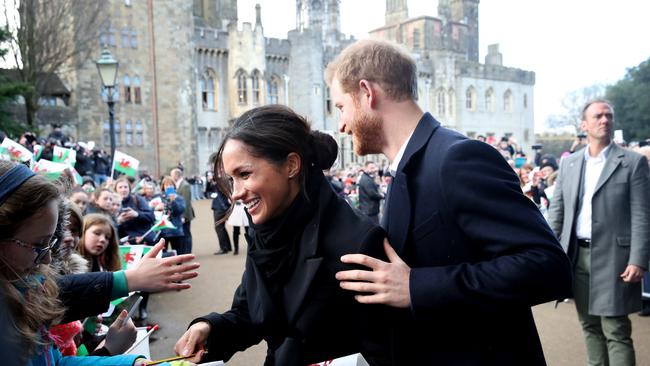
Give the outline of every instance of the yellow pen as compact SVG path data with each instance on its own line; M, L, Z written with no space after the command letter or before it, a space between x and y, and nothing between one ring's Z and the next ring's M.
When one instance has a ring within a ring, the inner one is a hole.
M189 358L193 357L198 353L194 353L187 356L178 356L172 357L165 359L153 361L145 363L145 365L155 365L166 362L180 360Z

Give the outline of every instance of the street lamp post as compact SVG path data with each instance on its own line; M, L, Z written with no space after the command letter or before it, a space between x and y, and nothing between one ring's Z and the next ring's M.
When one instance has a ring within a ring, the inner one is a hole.
M109 125L110 139L111 159L114 157L116 144L115 139L115 131L114 108L115 102L113 99L113 89L116 85L116 80L119 63L113 57L109 50L105 48L102 52L100 59L96 61L96 63L103 87L106 88L107 94L107 103L109 110Z

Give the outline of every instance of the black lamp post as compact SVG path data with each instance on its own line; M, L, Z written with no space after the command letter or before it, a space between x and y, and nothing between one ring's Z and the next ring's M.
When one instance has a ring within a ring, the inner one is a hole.
M102 52L100 59L96 61L97 68L101 78L102 84L106 89L107 93L107 102L109 110L110 147L111 149L111 159L114 157L116 144L115 139L115 131L114 108L115 102L113 99L113 89L116 85L116 80L119 63L113 57L109 50L105 48Z

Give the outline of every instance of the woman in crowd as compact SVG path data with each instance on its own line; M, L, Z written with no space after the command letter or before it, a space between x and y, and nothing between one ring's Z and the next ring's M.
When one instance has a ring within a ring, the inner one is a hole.
M163 214L167 216L175 228L162 229L161 236L166 242L170 243L172 249L176 250L178 254L181 248L184 235L183 228L183 214L185 210L185 202L182 196L179 196L176 192L174 182L171 177L167 176L161 180L161 193L163 210Z
M99 188L92 192L91 201L86 208L86 214L95 213L100 213L108 215L112 217L113 201L113 192L107 188Z
M58 287L49 264L51 260L50 250L56 246L58 241L54 235L59 213L60 195L57 187L40 176L36 175L24 165L0 160L0 286L5 297L12 320L10 329L3 329L3 333L20 351L21 363L29 365L133 365L140 356L136 355L124 355L108 357L63 357L52 341L48 332L48 327L58 322L65 311L58 299Z
M80 187L76 187L72 188L71 192L69 195L69 201L75 205L81 212L83 214L84 214L89 201L89 197L87 192Z
M115 181L114 190L121 198L121 207L120 212L117 218L119 238L127 236L130 238L136 238L141 236L151 228L155 221L154 214L145 200L141 197L131 193L131 186L129 180L124 177L120 177ZM153 244L155 233L149 233L142 241L145 243L149 243Z
M351 267L339 261L343 254L363 252L383 258L383 231L353 210L333 192L321 170L331 167L337 156L337 144L331 136L311 130L307 121L285 106L269 105L246 112L235 123L224 139L216 155L215 174L232 179L233 189L221 181L220 190L228 193L232 201L242 200L251 219L249 250L242 282L236 291L231 309L224 313L214 313L195 319L174 348L178 354L187 355L198 352L192 360L228 360L235 353L265 340L268 346L266 365L306 365L362 351L371 360L374 353L364 345L380 332L372 331L366 317L372 308L362 308L347 291L341 290L334 273Z

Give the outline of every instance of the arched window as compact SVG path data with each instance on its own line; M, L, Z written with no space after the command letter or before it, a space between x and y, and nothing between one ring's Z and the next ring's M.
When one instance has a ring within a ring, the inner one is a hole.
M413 32L413 49L417 50L420 49L421 46L420 31L419 29L414 29Z
M442 117L446 115L447 111L446 104L446 95L445 91L441 88L436 91L436 107L437 115Z
M252 83L252 88L253 104L255 105L259 105L260 103L261 98L260 83L260 75L259 71L255 70L252 75L251 79Z
M110 146L110 126L109 121L104 121L103 126L103 145L106 146ZM121 146L121 124L118 120L114 120L114 129L115 142L116 146Z
M511 91L507 90L504 94L504 111L509 113L513 112L513 96Z
M141 93L141 89L140 80L138 76L136 74L133 79L134 100L135 104L141 104L142 102Z
M136 30L132 30L131 32L130 43L131 48L136 49L137 47L137 34Z
M132 146L134 141L133 140L133 128L131 120L127 120L125 124L125 133L126 145L128 146Z
M486 91L485 98L485 110L488 112L494 112L495 108L495 103L494 92L492 88L490 88Z
M455 91L451 88L447 91L448 97L448 113L450 117L454 117L455 116L455 112L456 98Z
M211 70L207 70L200 82L201 87L201 91L202 105L204 110L216 110L217 101L216 100L215 86L216 84L214 74Z
M127 103L132 103L131 86L130 78L128 74L125 74L123 78L124 96L124 102Z
M108 32L109 36L108 43L111 47L115 47L116 45L115 29L111 26L109 26Z
M128 47L130 43L129 40L130 31L129 30L126 26L125 28L123 28L121 33L122 37L121 36L122 42L122 47Z
M277 76L273 76L267 85L267 98L268 104L278 104L279 102L279 80Z
M470 86L466 91L466 109L473 111L477 110L476 109L476 91L474 87Z
M328 115L331 115L332 113L332 105L330 88L328 87L326 87L326 111Z
M247 77L246 73L242 70L239 70L236 77L237 81L237 92L238 104L242 105L246 105L248 101L247 96Z
M144 146L143 135L143 126L141 121L136 121L135 124L135 144L138 146Z

